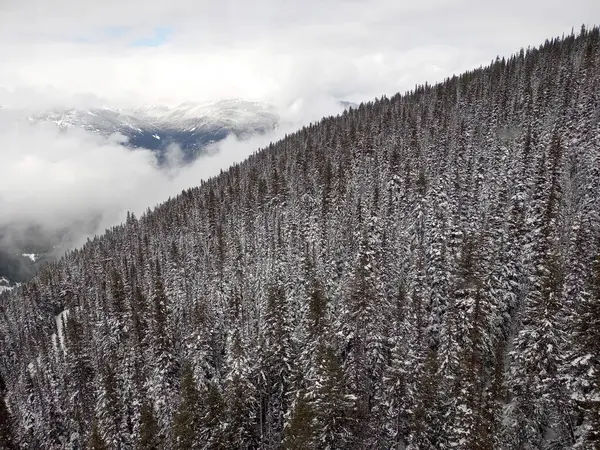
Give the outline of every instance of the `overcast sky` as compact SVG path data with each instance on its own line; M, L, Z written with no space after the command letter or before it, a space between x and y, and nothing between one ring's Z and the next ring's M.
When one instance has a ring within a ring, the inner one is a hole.
M137 103L202 101L226 97L242 97L286 105L298 98L325 96L356 101L407 90L417 83L440 80L451 74L488 63L497 55L509 55L523 47L538 45L548 38L567 33L600 17L600 0L413 0L136 0L0 0L0 87L6 88L0 95L0 102L13 92L12 102L46 98L61 102L74 95Z
M41 225L51 230L71 225L74 221L100 217L99 231L124 219L127 209L138 213L247 157L256 149L311 120L315 120L339 107L337 100L361 101L410 89L417 83L434 82L489 62L498 55L508 56L523 47L540 45L545 39L567 34L600 17L600 0L412 0L209 0L0 0L0 105L6 106L0 110L0 227L12 223ZM185 167L158 168L153 153L143 150L132 152L114 141L75 128L62 133L48 123L35 126L15 119L11 107L47 107L81 105L134 106L215 100L235 97L272 103L286 120L276 133L238 143L233 137L215 146L212 156Z

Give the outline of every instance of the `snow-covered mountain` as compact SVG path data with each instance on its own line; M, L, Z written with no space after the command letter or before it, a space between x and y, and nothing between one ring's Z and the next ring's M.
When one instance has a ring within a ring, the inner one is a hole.
M121 109L108 107L87 109L77 108L57 109L31 114L28 119L32 122L53 122L61 128L77 127L106 136L119 133L127 137L127 145L133 147L141 147L153 150L164 150L172 143L178 144L189 159L193 159L202 148L211 143L219 141L232 134L242 139L258 134L264 134L276 128L279 122L279 117L272 106L264 103L232 99L209 103L186 103L175 106L161 105L141 108Z
M12 283L8 278L1 276L0 277L0 294L5 291L12 289Z

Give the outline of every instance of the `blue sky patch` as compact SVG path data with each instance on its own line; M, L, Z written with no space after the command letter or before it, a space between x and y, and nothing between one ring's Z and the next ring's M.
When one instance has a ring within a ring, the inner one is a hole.
M148 36L137 39L131 42L131 45L135 46L148 47L152 47L159 46L167 42L169 38L173 31L172 27L155 27L153 35Z

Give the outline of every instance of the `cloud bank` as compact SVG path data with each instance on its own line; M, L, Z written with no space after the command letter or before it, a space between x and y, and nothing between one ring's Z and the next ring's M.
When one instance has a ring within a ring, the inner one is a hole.
M88 237L123 221L128 210L137 215L187 188L199 185L201 180L217 175L221 170L241 161L257 150L295 130L302 124L317 119L322 111L339 112L341 107L333 102L326 105L297 105L288 115L288 120L271 133L240 140L233 135L208 147L206 153L190 164L184 164L181 150L175 144L169 147L166 154L166 164L158 165L156 153L145 149L131 149L123 146L124 136L116 134L107 138L78 128L59 129L55 124L46 122L32 123L10 111L0 111L0 183L0 231L8 229L11 240L20 240L19 230L25 231L33 227L44 235L59 235L66 232L69 237L68 246L81 244Z
M306 0L301 2L222 0L102 0L3 0L0 4L0 85L16 96L12 101L49 99L64 102L69 95L92 102L93 96L126 104L217 100L224 97L239 97L287 106L300 97L323 95L357 101L412 88L417 83L438 81L451 74L489 62L497 55L505 55L581 26L592 18L600 17L600 1L586 0L507 0L503 2L483 2L476 0Z

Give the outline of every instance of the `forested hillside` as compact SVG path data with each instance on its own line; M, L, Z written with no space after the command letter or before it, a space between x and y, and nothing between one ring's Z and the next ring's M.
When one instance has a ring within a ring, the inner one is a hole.
M600 449L600 31L595 28L532 48L434 86L422 86L407 94L377 100L305 128L200 185L93 240L45 269L32 281L0 298L0 448L47 449L538 449Z

